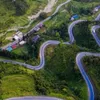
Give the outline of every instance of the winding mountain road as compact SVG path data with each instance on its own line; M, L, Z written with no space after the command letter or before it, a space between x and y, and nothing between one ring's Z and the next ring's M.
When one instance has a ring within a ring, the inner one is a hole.
M91 32L95 40L98 45L99 47L100 45L100 40L96 32L96 30L100 28L100 26L98 25L96 25L91 28Z
M86 82L88 88L89 96L89 100L94 100L94 90L91 82L90 81L90 80L84 69L84 67L82 63L82 59L86 56L91 56L100 57L100 53L96 53L84 52L80 52L82 53L78 53L76 57L76 63L83 77Z
M5 100L63 100L58 98L53 97L49 97L39 96L28 96L24 97L18 97L7 99Z
M87 85L88 89L89 96L89 100L94 100L94 92L92 84L88 77L88 76L85 71L81 61L84 56L95 56L100 57L100 54L98 53L93 53L85 52L81 52L83 53L79 53L76 58L76 63L85 81ZM44 42L40 48L40 64L38 66L34 66L27 64L14 61L10 60L6 60L0 59L0 61L5 62L3 63L8 63L17 64L21 65L33 70L39 70L43 68L45 64L45 59L44 54L45 48L49 45L57 45L61 42L59 41L54 40L50 40L45 42ZM68 30L70 39L70 42L65 42L62 44L71 45L75 40L73 35L73 31L72 31L74 26L79 23L84 21L86 20L78 20L74 22L69 26Z
M70 41L71 44L75 42L75 39L73 33L73 29L76 24L86 21L87 20L78 20L76 21L75 21L71 24L69 25L68 30L69 37Z
M82 52L80 53L78 53L76 57L76 63L80 71L80 72L82 75L87 85L88 89L89 96L89 100L94 100L94 90L91 82L87 74L84 69L82 62L83 57L88 56L93 56L100 57L100 53L83 52ZM36 66L33 66L28 64L15 61L12 60L0 59L1 62L7 63L18 64L26 67L33 70L39 70L43 68L45 64L45 59L44 54L45 48L49 45L57 45L61 42L59 41L54 40L50 40L45 42L44 42L40 48L40 54L39 52L40 60L40 64ZM63 44L70 45L75 41L73 33L73 27L77 24L85 21L87 20L78 20L69 25L68 30L69 37L69 41L68 42L64 42ZM11 98L6 100L37 100L33 98L36 98L34 97L19 97L21 98L15 97L17 98ZM98 39L95 34L96 34L95 30L98 28L100 28L99 26L93 26L92 29L92 34L93 36L99 46L100 46L100 42L97 42L98 40ZM42 98L40 99L43 100L41 99L46 100L61 100L57 98L55 98L57 99L49 97L48 98L44 97ZM50 19L50 17L49 17L43 21L41 22L44 22ZM62 4L58 7L59 10L59 7L60 7L64 4ZM71 1L69 0L66 2ZM56 14L56 13L57 12L53 13ZM65 4L67 3L63 3ZM37 98L39 98L38 96Z

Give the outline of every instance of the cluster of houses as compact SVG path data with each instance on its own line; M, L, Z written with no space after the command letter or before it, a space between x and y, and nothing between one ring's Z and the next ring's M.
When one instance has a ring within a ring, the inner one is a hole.
M17 31L15 35L14 35L12 39L15 41L21 41L23 38L23 33L19 31Z
M25 37L23 33L19 31L17 31L13 36L12 40L15 41L13 43L8 46L5 50L9 51L10 52L18 47L19 46L21 46L27 43L26 42L24 39L24 37ZM43 23L38 24L36 27L33 28L32 33L34 33L38 31L43 27ZM33 43L35 43L39 40L40 36L38 35L37 35L33 37L32 42ZM30 35L31 32L26 35L26 36Z
M17 31L15 35L13 36L12 40L16 41L12 43L13 44L9 46L5 49L8 51L13 51L11 50L16 49L19 45L23 45L27 42L24 40L24 36L22 32L18 31ZM28 36L32 33L38 32L44 25L42 24L44 23L41 23L39 24L32 29L32 30L28 32L26 36ZM79 19L79 15L75 14L70 17L70 21L73 21ZM33 37L32 42L33 43L35 43L39 40L40 36L38 35L37 35ZM99 11L100 10L100 6L96 6L93 10L92 12L95 13Z
M26 41L23 41L23 36L24 36L22 32L18 31L17 31L13 37L12 36L12 40L15 41L9 45L6 49L6 50L10 52L11 51L15 49L20 45L22 45L26 43Z
M9 45L5 50L9 51L10 52L15 49L19 46L21 46L25 44L26 44L26 42L23 38L24 36L22 32L18 31L17 31L15 35L14 35L12 39L14 42ZM37 35L32 38L32 43L36 43L40 38L40 36L38 35Z
M20 44L21 45L23 45L27 42L25 41L24 40L24 36L22 32L19 31L17 32L16 33L13 37L13 40Z

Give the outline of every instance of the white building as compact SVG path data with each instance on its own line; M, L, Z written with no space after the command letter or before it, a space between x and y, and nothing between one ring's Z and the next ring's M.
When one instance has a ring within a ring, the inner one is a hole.
M23 33L19 31L14 35L13 40L21 41L23 38Z
M22 41L18 44L22 45L26 44L26 41Z

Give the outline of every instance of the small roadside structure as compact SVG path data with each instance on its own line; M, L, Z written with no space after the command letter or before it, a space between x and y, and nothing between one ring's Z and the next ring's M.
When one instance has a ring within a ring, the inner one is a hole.
M72 21L79 19L79 16L76 14L74 15L69 19Z
M41 28L44 26L43 23L40 23L38 26Z
M40 27L36 26L34 29L35 32L38 32L40 29Z
M40 36L38 35L37 35L33 37L32 42L35 43L39 40Z
M26 41L22 41L18 44L21 45L27 44L26 43Z
M13 40L21 41L23 38L23 33L19 31L17 32L16 33L13 37Z
M100 9L100 5L98 6L97 6L93 9L93 13L95 13L99 11Z
M5 49L10 52L13 50L12 47L10 47L10 46Z
M38 24L35 28L34 26L34 31L36 32L40 30L43 26L43 23Z

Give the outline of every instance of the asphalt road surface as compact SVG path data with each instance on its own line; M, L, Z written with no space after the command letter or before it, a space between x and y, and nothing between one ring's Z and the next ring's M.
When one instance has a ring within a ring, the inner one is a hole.
M25 97L18 97L7 99L5 100L63 100L61 99L52 97L48 97L38 96L27 96Z

